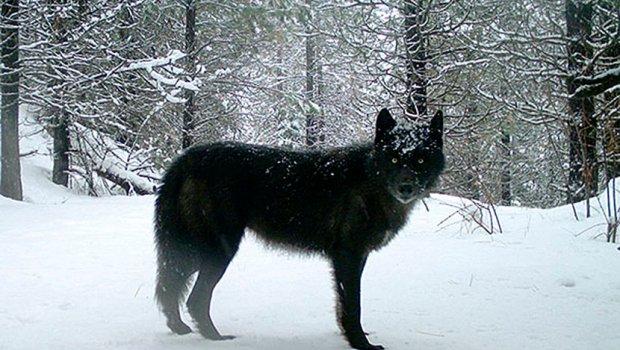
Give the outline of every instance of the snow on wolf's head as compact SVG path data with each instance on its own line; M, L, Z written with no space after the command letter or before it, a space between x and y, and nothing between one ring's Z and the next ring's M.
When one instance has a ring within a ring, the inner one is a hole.
M398 124L387 109L382 109L379 114L377 120L374 147L374 164L377 168L378 175L386 182L388 192L402 203L409 203L414 200L422 198L427 195L430 189L436 182L444 167L443 142L443 115L441 111L437 111L429 125L417 125L406 123Z

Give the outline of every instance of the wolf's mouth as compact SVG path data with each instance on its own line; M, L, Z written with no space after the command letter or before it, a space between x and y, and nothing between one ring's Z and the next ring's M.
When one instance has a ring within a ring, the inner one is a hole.
M412 202L417 199L417 196L413 196L411 197L405 198L401 196L395 196L396 199L403 204L408 204Z
M416 191L416 192L409 195L405 195L399 192L394 190L390 190L390 194L397 200L401 203L404 204L408 204L414 201L419 200L427 196L428 196L428 191Z
M403 204L410 204L410 203L427 197L430 195L430 191L427 189L420 189L417 191L408 195L403 194L391 188L390 188L389 192L396 200Z

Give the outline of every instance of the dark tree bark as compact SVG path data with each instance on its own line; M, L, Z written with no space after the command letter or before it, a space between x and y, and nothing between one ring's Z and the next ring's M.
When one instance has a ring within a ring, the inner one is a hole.
M598 176L596 146L597 132L597 123L594 113L594 102L591 97L581 98L573 96L579 87L574 78L591 72L583 72L586 67L584 61L592 57L592 51L588 44L588 40L590 36L592 27L592 4L574 0L566 0L565 4L567 31L570 42L567 48L568 58L568 70L572 75L567 80L567 89L570 96L568 103L570 118L568 122L569 138L569 196L568 201L571 203L589 198L596 194L598 187Z
M17 200L22 200L21 167L20 169L18 128L19 112L19 84L20 80L19 65L19 0L5 0L2 5L2 51L1 120L1 150L0 195Z
M69 182L70 152L71 147L69 127L70 127L70 115L68 111L62 107L54 106L51 111L52 116L51 123L51 132L53 140L53 160L52 179L53 183L68 187ZM61 13L65 11L57 11L56 16L53 20L52 27L55 41L61 48L66 44L67 40L69 22L69 18L65 18ZM57 68L58 73L57 76L50 84L59 86L63 84L62 76L66 75L66 68L61 66ZM59 0L50 0L51 9L54 10L58 7L66 6L65 1ZM59 89L55 89L55 100L62 101L67 92ZM79 1L78 6L79 11L83 11L85 7L84 1Z
M424 34L422 30L425 19L424 9L420 0L406 0L404 6L405 43L406 47L407 69L406 85L407 89L406 112L407 116L414 118L418 116L425 116L427 113L427 87L428 83L426 71L426 66L428 62L426 51Z
M116 142L124 144L134 147L135 138L129 130L136 130L140 128L141 111L137 111L133 105L136 98L139 98L140 90L135 88L137 82L140 78L138 72L127 72L127 81L129 82L122 87L120 100L122 103L122 108L119 112L119 117L127 127L127 129L119 128L116 134ZM140 54L136 48L141 44L137 42L137 37L133 35L132 31L137 19L136 18L131 7L127 4L123 8L120 17L120 23L118 31L119 40L127 47L123 52L124 58L132 60L140 58Z
M307 11L308 11L305 35L306 75L305 97L307 102L306 107L308 110L306 116L306 146L310 148L319 147L325 141L322 124L322 119L315 107L319 105L319 77L320 65L317 56L315 39L316 35L312 27L312 0L306 0Z
M620 89L617 88L613 91L609 91L603 94L603 98L606 108L606 115L603 127L603 137L605 157L605 174L607 180L620 176L620 113L612 112L620 110ZM611 44L605 53L603 59L609 66L609 70L620 70L620 41L617 36L611 39ZM600 4L608 10L603 22L606 23L605 29L609 33L618 33L620 29L620 7L613 8L612 2L606 5ZM615 85L620 84L620 74L616 73L616 78ZM611 79L604 85L612 85ZM611 15L615 13L615 16Z
M607 180L618 177L620 176L620 115L612 113L608 113L604 127L604 139L605 163L605 175ZM620 110L620 92L615 91L605 94L604 98L607 104L609 110Z
M467 198L469 198L475 200L480 200L481 198L481 194L478 177L475 172L470 171L466 174L466 184L468 192ZM474 170L476 169L471 169Z
M285 60L284 47L283 42L276 46L277 60L277 64L275 70L275 74L277 78L276 90L281 98L284 96L285 86L285 73L283 68ZM275 106L275 113L277 121L278 134L284 133L287 127L286 113L282 107L282 102ZM283 33L278 31L278 37L281 38L283 37Z
M511 162L512 155L511 140L511 136L509 132L505 129L503 129L501 137L501 145L503 156L501 163L501 204L507 206L511 205L512 199L512 194L511 183L512 179L510 166Z
M188 73L193 78L195 74L196 60L196 0L187 0L186 4L185 27L185 48L187 56L186 59L187 64L186 68ZM186 90L185 95L185 102L182 119L182 148L184 149L190 147L193 143L194 122L195 112L195 92L191 90Z
M69 117L68 113L63 110L56 109L57 115L54 116L53 121L52 138L53 136L53 162L52 181L57 184L67 187L68 185L69 176L70 158L69 160L70 150Z

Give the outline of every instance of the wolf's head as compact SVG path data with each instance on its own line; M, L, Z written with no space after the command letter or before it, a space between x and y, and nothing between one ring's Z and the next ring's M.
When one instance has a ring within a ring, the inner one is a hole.
M407 203L426 196L429 190L436 182L444 167L443 142L443 114L439 110L432 119L430 125L412 125L398 124L387 109L382 109L378 116L376 126L376 133L374 145L374 163L377 168L378 174L386 182L389 193L402 203Z

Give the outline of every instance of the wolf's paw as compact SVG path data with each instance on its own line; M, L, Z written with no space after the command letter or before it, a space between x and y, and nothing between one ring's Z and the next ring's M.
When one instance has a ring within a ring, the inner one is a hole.
M367 342L366 342L362 344L351 344L351 347L358 350L384 350L385 348L381 345L374 345Z
M210 336L204 336L208 339L215 341L221 341L232 340L236 338L236 336L230 335L212 335Z
M206 330L204 329L200 329L200 333L204 338L215 341L222 341L235 339L236 337L232 335L222 335L218 332L210 327Z
M378 345L368 344L370 343L359 346L353 346L353 348L360 350L383 350L385 349L382 345Z
M188 334L192 332L191 328L181 321L177 322L168 322L167 325L172 332L179 335L184 335Z

